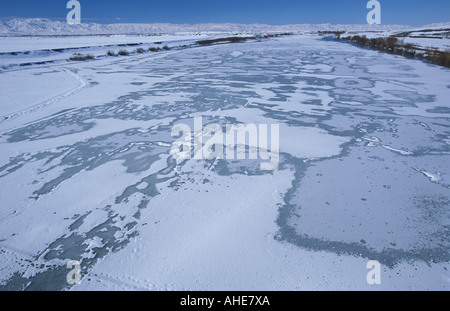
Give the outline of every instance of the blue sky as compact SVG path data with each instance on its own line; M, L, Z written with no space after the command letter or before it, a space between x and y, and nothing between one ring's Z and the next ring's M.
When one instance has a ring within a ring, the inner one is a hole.
M368 0L228 0L127 0L79 0L82 8L82 22L89 22L108 23L123 22L130 23L134 22L151 23L161 22L176 23L222 23L226 22L237 23L263 23L276 25L302 23L365 24L368 11L366 7ZM450 22L450 9L449 0L379 0L382 6L382 24L406 24L415 26L438 22ZM0 0L0 17L38 17L64 20L68 12L66 8L67 0Z

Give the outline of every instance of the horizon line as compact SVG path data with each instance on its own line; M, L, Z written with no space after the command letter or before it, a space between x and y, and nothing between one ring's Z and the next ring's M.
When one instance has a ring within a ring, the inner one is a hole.
M297 23L281 24L259 23L255 22L251 23L221 22L209 22L187 23L159 22L139 22L121 21L118 17L116 22L105 22L107 23L96 22L94 21L103 20L107 20L103 18L83 18L83 20L89 20L80 24L90 24L109 25L126 24L153 25L157 24L176 25L235 25L253 25L276 26L283 26L306 25L330 25L334 26L345 25L373 26L375 27L394 26L421 27L437 24L450 24L450 20L445 22L434 22L422 25L400 24L385 24L371 25L363 23L332 23L328 22L316 23ZM0 21L5 22L17 19L30 20L44 20L64 22L67 20L59 17L31 17L9 16L0 16Z

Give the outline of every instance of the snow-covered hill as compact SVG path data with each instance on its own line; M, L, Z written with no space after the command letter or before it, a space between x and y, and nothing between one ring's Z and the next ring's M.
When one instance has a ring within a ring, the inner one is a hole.
M69 25L63 21L56 21L48 19L19 19L18 18L5 21L0 21L0 35L64 35L71 34L75 35L100 34L138 34L161 33L200 32L249 32L253 33L264 32L294 32L334 30L359 31L368 30L399 30L410 29L410 26L398 25L343 25L321 24L304 24L282 25L248 24L233 24L229 23L221 24L169 24L165 23L145 24L109 24L83 23L79 25Z

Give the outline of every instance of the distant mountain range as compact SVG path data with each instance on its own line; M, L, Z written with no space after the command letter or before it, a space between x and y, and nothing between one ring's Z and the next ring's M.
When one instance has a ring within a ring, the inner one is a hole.
M0 21L0 35L77 35L100 34L136 34L140 35L160 33L207 32L265 33L270 32L296 32L319 31L365 31L372 30L376 31L391 30L391 31L412 29L416 27L401 25L343 25L321 24L304 24L282 25L248 24L232 24L228 23L224 24L168 24L164 23L146 24L138 24L134 23L126 24L111 24L83 23L79 25L69 25L65 22L46 19L35 18L31 19L16 18L6 21ZM441 27L448 27L450 23L444 24L432 24L433 28Z

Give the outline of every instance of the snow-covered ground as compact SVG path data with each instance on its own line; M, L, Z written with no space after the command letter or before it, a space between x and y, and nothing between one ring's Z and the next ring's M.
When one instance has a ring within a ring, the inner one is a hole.
M161 49L165 45L172 48L184 45L193 45L196 41L215 37L217 35L205 34L183 35L151 35L147 36L129 35L108 35L86 36L56 36L34 37L0 37L0 70L11 69L18 69L33 65L66 64L69 59L76 54L87 55L91 55L96 58L106 57L108 52L113 52L117 56L118 51L124 50L132 54L138 49L142 49L147 52L149 48L157 48Z
M0 74L0 262L0 289L147 290L323 290L450 289L450 70L421 62L306 35L295 36L131 55L127 57L106 57L86 62L68 62L62 57L49 64L7 67L34 55L43 48L95 46L104 52L104 45L134 43L137 37L104 37L102 42L81 38L78 45L44 37L30 40L30 46L16 38L10 41L31 54L13 55L14 61L3 59L5 68ZM280 129L280 163L276 171L261 171L256 160L187 160L178 164L170 155L173 125L180 123L192 124L195 116L202 116L204 124L278 124ZM67 261L79 260L82 270L81 284L70 286L67 282ZM381 262L381 285L367 284L368 260ZM197 40L197 35L159 39L171 47ZM0 52L10 52L9 38L1 38ZM153 45L154 37L143 43Z
M154 42L173 42L194 39L200 40L209 36L202 34L198 34L196 35L147 35L149 36L113 35L83 36L49 36L44 38L40 37L26 37L22 36L14 37L0 37L0 51L4 53L34 51L40 51L56 49L74 49L91 48L95 47L104 49L114 46L133 44L154 44Z

